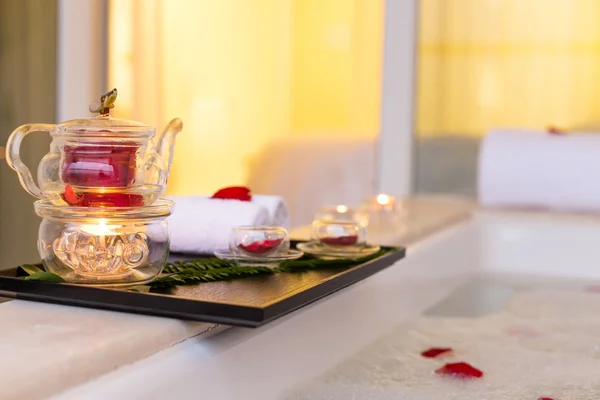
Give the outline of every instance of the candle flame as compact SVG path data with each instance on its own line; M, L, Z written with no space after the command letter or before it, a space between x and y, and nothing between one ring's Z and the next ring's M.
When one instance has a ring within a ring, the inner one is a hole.
M101 217L96 224L86 224L81 226L81 231L91 234L91 235L104 236L114 231L115 225L107 225L107 220Z
M336 207L336 211L339 213L344 213L348 212L348 206L344 205L339 205Z
M376 199L378 204L382 205L386 205L390 203L390 197L387 195L383 194L379 194Z

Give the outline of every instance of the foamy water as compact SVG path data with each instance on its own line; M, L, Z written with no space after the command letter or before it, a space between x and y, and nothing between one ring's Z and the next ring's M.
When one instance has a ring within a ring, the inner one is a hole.
M581 290L528 290L515 295L501 312L476 318L423 317L405 324L371 344L313 381L305 383L287 396L287 400L352 400L406 399L415 400L536 400L542 396L558 400L600 400L600 293L592 293ZM466 361L485 373L482 379L462 380L438 376L433 372L446 362ZM421 356L421 352L432 347L453 347L454 355L444 358L428 359Z

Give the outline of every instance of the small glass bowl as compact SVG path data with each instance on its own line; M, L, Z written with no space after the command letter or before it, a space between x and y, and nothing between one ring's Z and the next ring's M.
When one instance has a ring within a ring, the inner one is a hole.
M261 257L280 256L288 253L290 246L290 240L286 229L279 226L241 226L233 229L230 241L229 247L231 254L248 257Z
M318 241L321 245L338 248L341 247L363 247L366 243L366 230L359 222L353 221L339 221L315 220L312 225L312 234L313 240Z

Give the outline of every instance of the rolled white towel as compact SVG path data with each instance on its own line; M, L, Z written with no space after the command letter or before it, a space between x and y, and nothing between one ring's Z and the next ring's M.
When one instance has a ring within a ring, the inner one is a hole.
M197 196L188 197L170 197L176 203L172 214L168 219L168 229L170 237L170 251L194 254L211 254L216 251L226 251L229 246L229 241L232 229L238 226L270 225L270 216L265 207L255 203L230 200L210 199Z
M489 133L482 142L480 150L478 178L478 194L480 203L484 206L500 207L541 208L560 211L600 211L600 134L574 133L554 135L539 131L509 130L494 130Z
M252 195L252 203L260 205L266 208L269 213L271 220L271 225L285 227L283 228L289 229L290 225L290 214L286 202L281 196L269 195Z
M279 226L289 229L290 227L290 214L286 203L282 196L268 195L254 195L253 193L251 203L259 205L265 208L269 214L270 219L269 220L268 225ZM193 196L181 197L175 196L170 199L174 200L177 204L178 199L187 198L208 199L212 196L208 195L191 195Z

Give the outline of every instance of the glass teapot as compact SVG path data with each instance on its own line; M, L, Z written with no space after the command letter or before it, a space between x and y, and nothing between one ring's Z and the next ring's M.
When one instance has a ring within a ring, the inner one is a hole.
M72 120L58 124L26 124L13 131L8 140L6 148L7 164L16 171L24 189L36 198L50 200L53 204L86 207L139 207L152 204L164 192L172 161L176 135L183 129L182 121L177 118L170 122L160 136L155 137L155 128L133 121L114 119L108 114L118 96L116 88L101 97L100 101L90 104L90 112L98 114L95 118ZM39 165L36 184L29 169L22 161L19 153L22 140L31 132L48 132L52 138L49 153L44 156Z

